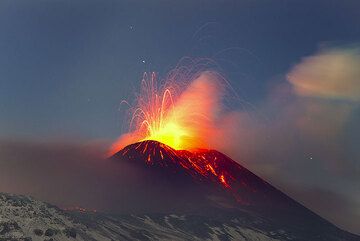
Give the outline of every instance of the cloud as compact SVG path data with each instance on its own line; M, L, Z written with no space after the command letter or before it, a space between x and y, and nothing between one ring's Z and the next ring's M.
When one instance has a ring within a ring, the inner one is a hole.
M295 92L302 96L354 101L360 101L360 48L348 48L346 49L336 48L334 49L326 49L312 56L304 58L301 63L296 65L290 72L288 76L289 81L293 84Z
M95 209L104 211L113 210L123 207L123 212L126 207L132 208L126 203L135 203L137 200L129 200L129 193L134 192L133 187L140 187L142 184L137 181L139 175L134 174L133 168L125 165L119 165L103 158L105 149L102 143L89 144L62 142L64 141L53 141L49 143L33 141L9 140L0 140L0 191L18 194L29 195L44 201L63 207L70 207L79 206L91 209ZM141 196L141 191L136 197ZM130 181L133 186L129 185ZM142 197L138 200L143 200Z
M0 140L0 191L6 192L31 195L46 201L63 206L78 204L83 200L85 206L92 202L95 195L91 195L92 190L95 194L98 190L97 180L103 178L101 174L106 165L100 162L102 154L102 145L86 145L75 143L56 142L44 143L31 141L7 140Z
M286 191L289 195L294 196L301 196L302 198L301 202L307 207L313 210L318 214L320 209L321 216L333 223L337 223L341 228L353 230L355 231L358 230L358 221L360 218L360 214L359 209L355 209L353 208L360 205L359 200L350 199L342 194L321 188L310 188L312 187L305 188L301 186L290 186L286 187Z

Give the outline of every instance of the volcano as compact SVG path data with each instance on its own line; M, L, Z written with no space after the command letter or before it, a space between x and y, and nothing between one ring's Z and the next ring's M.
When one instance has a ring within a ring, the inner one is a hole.
M351 235L341 230L291 198L227 156L215 150L199 149L189 150L176 150L162 143L150 139L127 146L112 156L111 160L120 165L130 166L142 175L137 177L142 179L144 198L139 206L133 206L132 213L173 213L181 215L197 215L215 220L234 219L241 217L245 225L270 233L274 229L283 231L287 238L305 240L355 240Z

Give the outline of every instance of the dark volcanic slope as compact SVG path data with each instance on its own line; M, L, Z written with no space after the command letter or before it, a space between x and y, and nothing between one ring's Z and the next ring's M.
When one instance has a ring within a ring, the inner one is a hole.
M157 174L150 178L166 178L169 184L179 185L181 188L185 187L189 189L194 186L199 187L206 187L218 192L222 193L221 195L231 196L234 201L236 201L236 206L239 204L245 205L268 206L274 206L283 207L291 203L288 197L260 178L225 155L217 151L201 149L192 151L180 150L175 150L164 144L154 141L145 141L129 145L115 155L114 158L136 165Z
M111 158L121 165L130 165L136 170L143 182L141 187L144 191L145 199L139 203L139 207L134 207L132 211L140 213L166 213L193 214L215 218L222 217L230 214L234 217L243 216L247 213L251 218L266 220L270 225L294 234L294 236L301 236L309 240L352 240L352 236L341 230L295 201L260 178L225 155L215 150L196 150L191 152L183 150L178 151L156 141L144 141L127 146Z

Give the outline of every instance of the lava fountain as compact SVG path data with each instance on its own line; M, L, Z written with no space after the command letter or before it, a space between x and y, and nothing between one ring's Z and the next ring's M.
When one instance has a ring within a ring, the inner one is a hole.
M148 140L154 140L165 144L176 150L192 150L202 148L208 149L212 147L211 141L216 135L217 130L216 123L221 110L221 100L224 95L224 86L218 73L210 71L203 71L188 79L175 81L174 78L169 77L162 86L159 84L155 73L149 75L145 73L141 83L141 90L139 95L137 96L135 105L130 108L130 131L119 138L112 146L109 154L113 154L130 144L137 142Z

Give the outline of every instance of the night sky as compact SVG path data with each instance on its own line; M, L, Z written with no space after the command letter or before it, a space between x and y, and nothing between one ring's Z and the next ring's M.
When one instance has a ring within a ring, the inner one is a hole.
M130 100L138 89L144 71L155 71L162 77L176 66L182 58L210 58L216 62L221 71L246 107L233 100L229 105L241 116L234 144L221 150L298 200L341 227L354 232L360 233L360 141L360 9L360 2L356 0L298 1L253 1L76 1L68 0L38 1L2 0L0 4L0 166L0 191L25 193L51 200L39 191L25 190L14 180L24 172L24 164L43 156L45 161L51 157L50 151L65 152L72 161L71 152L76 152L75 156L81 158L80 150L89 145L102 150L124 133L124 112L119 110L122 99ZM12 152L23 149L15 158Z

